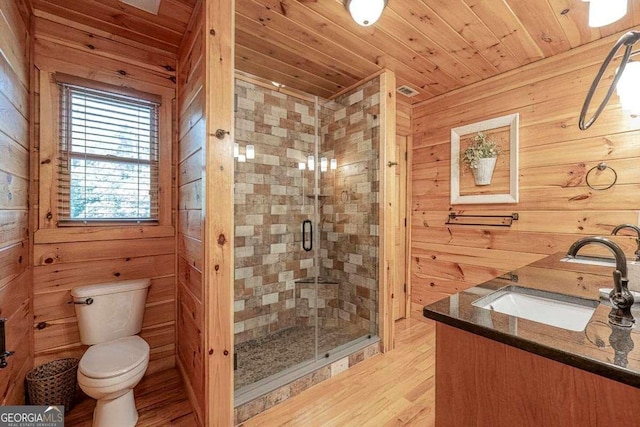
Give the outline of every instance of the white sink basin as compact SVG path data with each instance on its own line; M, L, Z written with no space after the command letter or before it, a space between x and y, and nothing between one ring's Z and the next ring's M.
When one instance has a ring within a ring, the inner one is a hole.
M571 296L515 286L509 286L495 292L472 303L473 306L545 324L572 331L583 331L590 320L599 302Z
M575 263L575 264L592 265L610 267L615 267L616 263L615 259L587 256L582 256L570 257L566 257L561 259L562 262Z
M616 263L615 259L601 257L583 256L578 256L574 257L565 257L559 261L575 264L590 265L608 267L612 269L611 271L615 270ZM640 294L640 261L632 260L627 260L627 277L629 281L628 288L634 296L637 305L640 301L637 294ZM604 298L608 300L608 295Z

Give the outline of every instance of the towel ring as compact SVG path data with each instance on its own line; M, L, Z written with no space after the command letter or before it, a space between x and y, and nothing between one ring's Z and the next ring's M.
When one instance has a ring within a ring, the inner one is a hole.
M612 188L617 182L618 176L616 171L605 163L603 162L595 166L590 169L587 173L585 179L587 186L593 190L598 191L603 191ZM609 168L613 172L614 178L612 183L608 185L601 187L594 187L589 181L589 177L592 172L597 169L599 171L603 171Z

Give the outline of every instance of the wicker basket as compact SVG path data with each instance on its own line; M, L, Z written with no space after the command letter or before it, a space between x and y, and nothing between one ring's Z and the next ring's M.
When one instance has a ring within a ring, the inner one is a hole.
M75 358L68 358L53 361L39 366L30 371L26 377L29 402L32 405L64 405L65 413L69 412L75 404L75 400L77 384L77 371L79 360Z

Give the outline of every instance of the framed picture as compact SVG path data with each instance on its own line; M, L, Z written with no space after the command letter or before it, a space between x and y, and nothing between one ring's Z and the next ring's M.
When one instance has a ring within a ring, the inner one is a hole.
M518 189L518 139L519 115L517 113L451 129L451 204L474 204L515 203L519 202Z

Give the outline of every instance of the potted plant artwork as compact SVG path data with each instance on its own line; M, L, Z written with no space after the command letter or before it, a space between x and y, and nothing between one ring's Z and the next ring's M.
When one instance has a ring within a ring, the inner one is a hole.
M469 145L462 154L462 162L470 169L474 175L475 185L480 186L490 185L500 150L498 143L490 139L487 135L482 132L478 132L472 139Z

